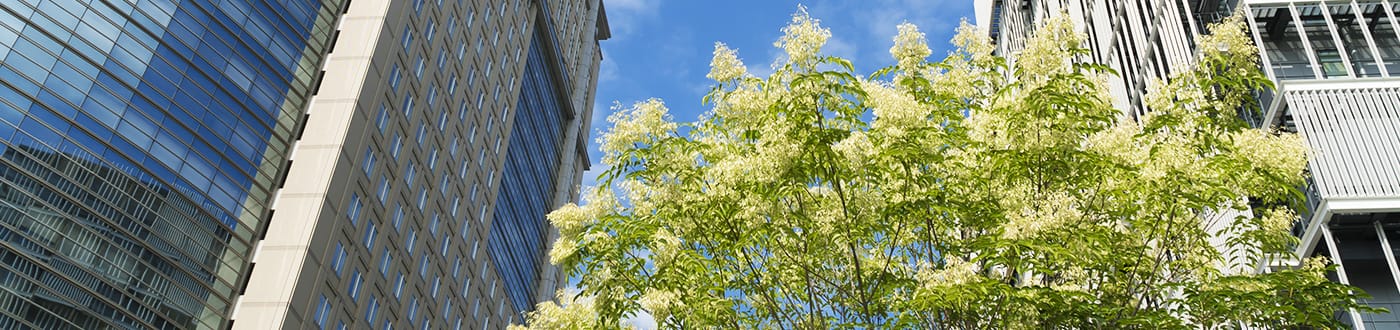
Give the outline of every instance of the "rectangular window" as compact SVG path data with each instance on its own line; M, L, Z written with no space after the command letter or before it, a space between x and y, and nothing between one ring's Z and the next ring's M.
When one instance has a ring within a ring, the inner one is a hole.
M441 171L440 178L441 176L439 190L442 195L446 197L448 189L450 187L449 182L451 178L450 174L448 170Z
M431 292L431 297L436 298L437 298L438 293L440 288L441 281L441 277L439 276L435 276L432 287Z
M431 43L435 34L436 30L436 22L429 18L429 22L425 34L425 38L424 38L427 42Z
M413 39L413 32L411 26L405 26L402 38L401 39L401 44L403 48L404 48L406 52L411 52L411 47Z
M398 272L397 277L396 283L394 289L394 294L396 299L401 299L403 289L405 282L404 274L402 272Z
M455 218L458 214L458 211L460 206L461 200L460 196L456 196L458 197L454 197L453 204L452 202L451 216Z
M439 133L445 132L446 124L448 120L448 116L449 112L444 108L440 113L439 121L437 127Z
M338 276L340 275L347 255L343 245L341 243L337 242L331 258L331 265L335 274Z
M449 97L455 95L456 89L458 85L458 76L454 72L449 80L448 93Z
M348 294L351 300L357 302L360 290L361 285L363 281L362 276L359 270L355 270L352 274L350 281L349 280Z
M404 217L404 210L401 204L396 204L396 209L393 220L393 225L396 232L400 231L402 222Z
M430 224L430 232L433 236L437 236L440 223L440 216L439 216L435 214Z
M426 192L427 194L427 187L422 187L419 194L418 201L418 207L420 211L424 209L426 202L427 197Z
M377 116L376 125L378 129L381 134L385 133L386 128L388 119L388 110L386 104L381 104L378 117Z
M379 184L377 193L380 205L384 205L387 201L387 195L390 189L390 185L389 180L386 176L381 175L381 180Z
M456 18L455 14L451 16L450 16L448 20L447 29L448 36L449 38L455 35L456 29Z
M408 310L407 316L410 324L416 319L416 314L418 306L418 301L417 297L412 297Z
M416 238L416 231L410 227L405 246L406 252L410 255L412 255L415 244Z
M372 221L367 224L366 233L363 240L365 246L367 250L373 250L374 246L377 236L377 228Z
M447 58L446 48L440 48L437 58L437 70L443 70L445 66Z
M330 313L331 313L331 309L328 298L324 294L320 296L320 301L314 315L314 319L316 324L318 328L324 328L325 325Z
M420 275L420 279L426 280L426 276L428 267L429 253L424 253L420 259L420 263L418 271Z
M391 156L396 160L398 160L399 153L401 149L402 143L402 136L397 132L394 137L392 146L391 151Z
M420 148L423 146L427 132L427 128L426 123L420 123L416 139L416 142Z
M411 121L413 113L415 101L413 96L411 94L405 96L405 100L403 101L402 110L405 116L405 122Z
M453 278L459 278L460 276L460 272L462 264L462 260L460 256L455 259L452 275L453 273Z
M378 298L372 296L369 301L365 316L366 323L372 323L377 315L378 304Z
M371 175L374 169L375 161L375 156L373 151L373 147L368 147L365 153L363 163L363 171L367 176Z
M450 244L451 240L447 239L447 237L443 237L441 240L440 253L441 256L446 257L446 255L450 246Z
M425 62L424 57L420 55L416 60L415 69L415 77L421 79L422 74L425 68Z
M404 180L410 190L413 186L416 173L416 164L409 160L409 165L405 173Z
M413 6L415 11L415 14L421 14L422 8L423 8L424 0L414 0Z
M391 263L392 259L392 255L390 249L386 247L383 252L381 259L380 265L381 275L387 278L387 274L390 268Z
M388 75L389 82L392 90L396 93L398 92L402 76L400 68L397 63L394 63Z
M360 198L357 193L353 193L347 207L347 211L346 215L352 224L356 223L358 219L362 208L362 204Z

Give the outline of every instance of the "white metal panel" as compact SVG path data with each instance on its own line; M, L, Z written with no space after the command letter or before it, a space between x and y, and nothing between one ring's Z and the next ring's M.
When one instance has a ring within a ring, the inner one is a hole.
M1301 90L1288 90L1283 93L1302 135L1313 153L1310 168L1323 198L1378 197L1400 197L1400 87L1357 87L1338 84L1342 88L1328 89L1323 85Z

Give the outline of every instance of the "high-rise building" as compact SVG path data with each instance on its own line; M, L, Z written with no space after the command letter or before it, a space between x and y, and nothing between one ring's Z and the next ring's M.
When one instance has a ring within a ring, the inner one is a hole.
M1309 208L1296 228L1302 243L1294 250L1297 257L1329 256L1340 265L1332 280L1357 286L1371 295L1366 304L1400 311L1400 272L1395 255L1400 247L1400 41L1399 2L1386 0L1357 0L1353 1L1245 1L1240 6L1252 28L1251 33L1260 50L1263 71L1279 86L1262 119L1263 125L1297 132L1303 136L1313 154L1308 168L1312 178L1306 190ZM1400 329L1400 318L1394 313L1360 313L1352 311L1342 318L1360 329Z
M316 94L310 98L306 122L288 159L290 170L271 208L270 229L258 244L249 281L233 313L234 329L325 328L492 329L523 321L522 313L551 298L562 279L544 256L555 235L543 215L577 196L579 176L588 166L585 145L601 53L597 42L609 36L601 0L425 0L389 1L351 0L334 35Z
M1301 244L1278 264L1258 266L1259 271L1294 265L1304 257L1326 256L1339 265L1331 279L1362 288L1372 296L1365 304L1400 311L1400 267L1396 267L1400 244L1400 50L1400 2L1385 0L1306 1L1302 0L978 0L978 21L998 44L1000 55L1011 57L1039 20L1062 10L1070 15L1088 35L1093 60L1113 66L1120 74L1115 85L1128 86L1127 96L1114 91L1119 108L1141 111L1142 85L1131 82L1166 77L1164 73L1191 61L1195 35L1204 32L1205 25L1237 11L1243 13L1261 55L1260 66L1278 89L1258 94L1264 115L1242 112L1249 123L1262 127L1299 133L1311 149L1310 182L1304 189L1308 207L1294 227ZM1343 311L1337 317L1358 329L1400 329L1398 314ZM1115 37L1104 43L1104 31L1111 31Z
M220 328L227 324L273 200L274 192L290 150L335 20L341 10L339 1L252 2L241 0L134 0L122 1L18 0L0 2L0 328L11 329L148 329Z

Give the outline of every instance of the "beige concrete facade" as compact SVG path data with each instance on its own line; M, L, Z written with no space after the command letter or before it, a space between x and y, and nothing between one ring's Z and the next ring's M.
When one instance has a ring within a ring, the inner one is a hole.
M337 38L327 58L321 87L310 103L304 132L292 151L288 178L275 199L268 235L257 245L248 286L233 313L235 329L328 328L494 329L522 321L521 312L508 302L486 248L509 141L532 35L550 17L566 87L570 112L564 131L551 208L577 199L579 174L587 168L586 140L600 54L597 40L607 38L606 22L600 0L559 1L503 0L475 1L443 0L354 0L341 18ZM541 302L548 299L563 280L546 260L538 260Z

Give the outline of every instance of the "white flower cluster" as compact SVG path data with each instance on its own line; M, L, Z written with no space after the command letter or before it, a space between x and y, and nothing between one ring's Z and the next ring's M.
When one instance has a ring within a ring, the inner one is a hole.
M973 282L978 276L978 268L975 263L967 262L963 258L956 256L945 256L943 267L938 269L928 264L922 264L916 275L917 278L922 284L925 289L931 289L935 288L961 285Z
M894 39L894 44L889 51L893 58L897 61L900 68L907 71L912 71L917 70L918 64L924 61L932 52L927 45L925 34L919 31L917 27L913 24L906 22L898 25L898 33Z
M833 150L842 155L852 168L857 168L864 165L874 154L876 148L863 131L855 131L845 138L832 146Z
M793 15L790 24L782 29L783 35L773 46L784 49L789 61L799 67L810 68L821 48L831 36L831 31L819 25L819 20L813 18L809 15L804 7L799 6L799 11Z
M893 130L887 134L897 137L901 135L902 131L926 125L928 113L927 109L921 105L908 93L891 86L886 83L879 82L861 81L861 86L868 96L867 105L872 108L874 118L871 125L874 130Z
M635 103L631 108L623 109L618 104L613 107L614 113L608 117L608 121L613 124L613 128L598 139L600 149L605 155L602 160L605 165L610 166L615 165L616 157L624 151L640 145L648 144L675 130L677 126L671 119L669 111L660 99L650 99L649 100Z
M638 302L644 310L649 311L658 322L669 318L674 307L680 307L683 303L676 292L668 290L661 290L649 289L643 293Z
M724 82L729 81L743 77L747 72L745 66L738 57L736 51L721 43L716 41L713 53L713 57L710 66L711 70L707 75L707 77L718 82Z

